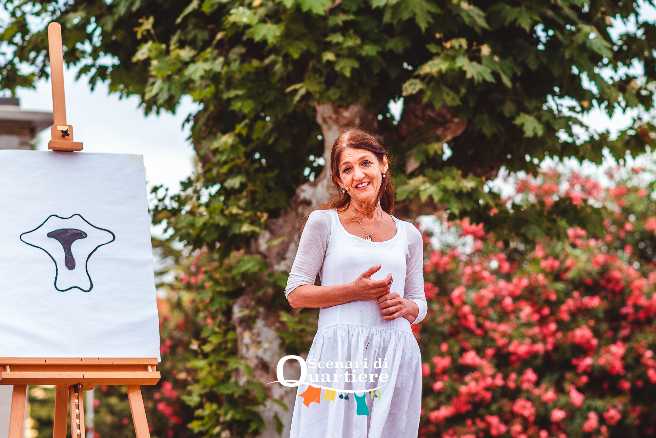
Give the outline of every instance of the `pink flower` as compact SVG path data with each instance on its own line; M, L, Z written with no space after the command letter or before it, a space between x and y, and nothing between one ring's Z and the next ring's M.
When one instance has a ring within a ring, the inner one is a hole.
M598 296L584 296L581 301L581 306L588 309L592 309L596 308L600 305L601 301L600 297Z
M430 423L441 423L454 414L454 409L450 406L444 406L436 410L430 412L428 416Z
M603 416L606 422L607 423L612 426L616 424L621 418L621 413L616 409L611 407L603 413Z
M512 409L513 413L523 416L531 422L535 419L535 408L532 402L522 398L518 398L514 403Z
M477 239L481 239L485 237L484 224L471 224L469 218L465 218L461 221L462 235L470 235Z
M501 304L504 311L508 313L512 312L514 308L513 300L511 296L507 296L505 297L504 297Z
M593 359L591 357L587 356L585 357L572 359L572 364L575 366L578 373L583 373L591 371L593 363Z
M621 379L618 384L618 387L622 390L627 392L629 391L631 387L631 383L627 380L625 379Z
M163 382L161 387L161 391L164 397L171 399L177 399L178 395L171 382L166 381L164 382Z
M167 417L171 417L174 413L174 411L172 407L168 404L160 401L156 405L156 409L161 413Z
M578 379L577 385L578 384L579 386L583 386L587 384L589 380L589 377L586 375L581 375Z
M462 306L464 303L465 288L462 286L458 286L452 291L450 296L451 298L451 302L456 306Z
M430 368L428 364L427 363L423 363L422 366L422 375L423 377L427 377L430 373Z
M651 232L656 233L656 217L649 217L645 222L644 226L645 230Z
M593 257L592 261L592 265L597 269L601 268L604 264L608 263L608 256L605 254L598 254Z
M444 387L444 382L440 381L437 381L433 383L432 388L434 392L440 392Z
M604 348L598 361L600 365L605 366L611 375L623 375L625 371L622 360L627 346L621 342L617 342Z
M425 294L427 299L430 300L434 299L438 292L438 287L431 283L427 282L424 283L424 288Z
M527 435L523 433L523 429L522 425L518 422L516 422L511 425L511 430L510 432L512 437L521 437L523 438Z
M541 396L541 400L546 403L549 404L553 403L557 398L557 395L553 388L550 388Z
M552 422L557 423L563 420L566 416L566 412L562 409L556 408L551 411L551 413L550 417Z
M490 431L490 435L495 436L503 435L507 430L507 426L500 420L498 416L494 415L485 415L485 419L489 426Z
M520 380L520 384L523 389L528 389L533 388L537 380L537 375L533 370L532 368L528 368L522 375Z
M583 200L583 195L579 192L574 191L570 191L569 194L570 199L572 203L573 204L577 206L581 205Z
M481 359L475 351L469 350L462 355L459 361L460 364L473 367L478 367L484 363L483 359Z
M533 254L533 257L540 259L544 257L546 254L545 250L543 246L544 245L537 243L539 244L536 244Z
M450 367L452 360L450 356L433 356L432 361L435 366L435 372L436 374L440 374L442 373Z
M583 432L590 433L597 429L598 425L598 415L594 412L589 412L586 420L584 423L582 428Z
M426 266L426 269L429 273L433 268L439 273L448 271L452 260L452 256L443 254L441 252L435 251L430 254L429 261Z
M570 402L576 407L581 407L585 398L583 394L580 392L572 385L570 388L569 393Z
M656 383L656 370L653 368L649 368L647 371L647 376L651 383Z
M453 399L452 403L452 407L456 413L463 414L471 409L471 405L469 401L468 396L464 395L459 395Z
M625 186L619 186L612 188L609 190L609 194L613 197L617 199L620 199L629 192L629 189Z
M572 331L569 336L571 342L584 348L587 350L593 350L597 347L598 342L590 328L584 325L584 326L579 327Z
M552 257L548 257L548 258L541 261L540 263L540 267L546 272L553 272L557 270L559 268L560 264L559 260L556 259Z
M475 305L480 308L484 308L488 306L490 302L494 297L494 293L489 289L483 288L474 294L473 298Z

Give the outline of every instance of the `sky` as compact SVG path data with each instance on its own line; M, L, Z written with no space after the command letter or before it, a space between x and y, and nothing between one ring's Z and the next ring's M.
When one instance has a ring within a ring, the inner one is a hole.
M164 113L157 115L146 116L138 106L138 101L136 97L121 100L115 95L110 95L106 84L98 84L93 92L84 79L75 82L74 71L65 70L65 80L67 123L73 126L75 141L83 142L84 152L118 153L143 154L149 187L161 184L177 190L179 181L189 176L192 170L193 148L188 140L189 132L188 127L183 127L183 121L187 114L194 111L195 107L191 101L183 101L176 114ZM21 109L51 111L52 107L50 81L40 81L34 90L22 89L18 91ZM47 144L50 138L49 130L43 130L37 138L37 149L47 150Z

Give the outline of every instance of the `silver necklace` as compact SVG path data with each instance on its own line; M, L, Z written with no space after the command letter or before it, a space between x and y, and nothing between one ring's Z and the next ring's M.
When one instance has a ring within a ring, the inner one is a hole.
M362 224L362 218L358 218L357 216L353 216L351 220L357 223L361 229L363 233L361 235L363 239L369 241L373 241L374 234L373 232L369 233Z

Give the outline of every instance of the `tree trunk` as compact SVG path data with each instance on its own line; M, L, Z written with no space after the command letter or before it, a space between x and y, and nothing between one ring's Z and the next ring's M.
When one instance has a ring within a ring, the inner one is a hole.
M270 220L268 228L253 243L252 252L261 254L267 261L270 268L276 271L289 272L296 253L301 232L309 213L328 200L335 193L330 178L330 157L332 146L340 132L346 127L359 127L375 131L376 125L375 115L368 113L364 107L356 104L345 107L338 107L331 103L316 103L316 120L322 130L324 149L323 155L326 165L321 173L315 180L299 186L289 208L278 218ZM276 366L279 359L288 353L282 350L281 341L277 334L278 318L262 303L257 301L254 291L249 291L240 297L236 302L233 309L233 320L237 333L239 354L254 370L255 378L262 382L270 382L276 380ZM282 436L288 436L296 391L278 384L267 385L270 390L270 398L260 411L267 424L265 431L259 436L263 438L278 437L273 419L274 414L278 414L283 423ZM240 317L248 313L252 315L253 309L258 313L254 324L252 318ZM270 400L277 399L283 401L287 407L285 410ZM285 237L273 245L269 243L283 236Z

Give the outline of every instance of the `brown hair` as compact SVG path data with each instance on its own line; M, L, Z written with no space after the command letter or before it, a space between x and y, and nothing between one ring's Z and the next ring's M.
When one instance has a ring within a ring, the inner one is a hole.
M342 209L349 206L351 198L347 191L342 193L338 184L339 176L339 165L343 149L350 148L367 150L373 153L381 165L383 162L383 158L387 156L389 165L389 156L384 146L372 135L362 130L355 128L349 128L342 132L337 138L332 146L330 163L331 179L337 190L337 195L332 197L324 206L328 208ZM393 213L395 204L394 189L389 170L392 167L388 165L388 170L385 178L383 178L378 194L376 204L379 200L383 210L389 214Z

